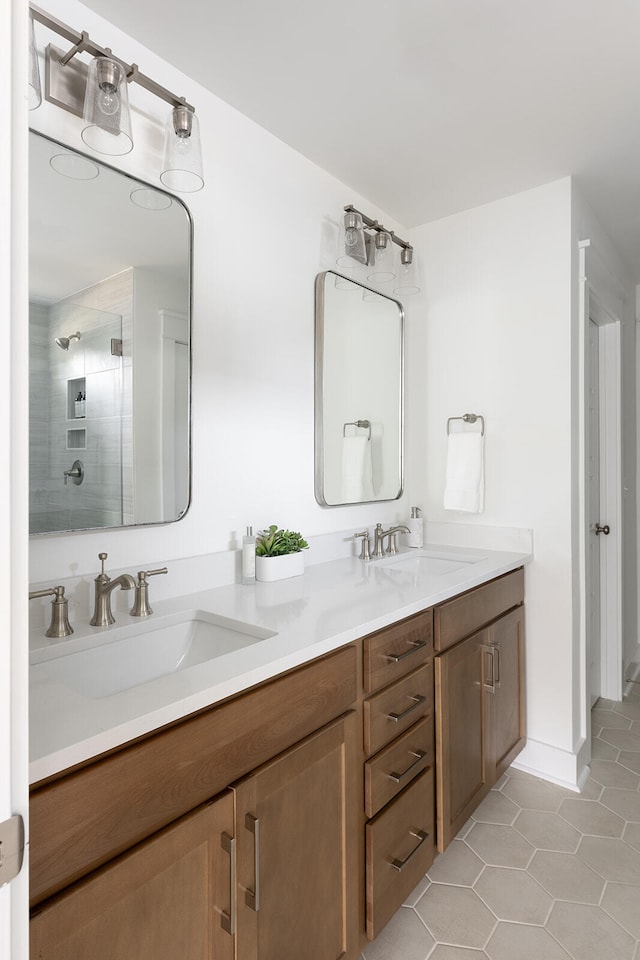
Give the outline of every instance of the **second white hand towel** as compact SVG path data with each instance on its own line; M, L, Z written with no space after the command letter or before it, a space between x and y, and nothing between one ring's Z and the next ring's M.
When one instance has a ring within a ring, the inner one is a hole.
M444 505L444 509L476 513L481 513L484 509L484 458L483 454L484 438L482 434L477 432L461 432L448 435L448 445Z

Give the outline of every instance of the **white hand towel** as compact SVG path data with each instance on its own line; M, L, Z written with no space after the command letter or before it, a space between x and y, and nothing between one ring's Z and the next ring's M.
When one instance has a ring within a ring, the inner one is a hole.
M478 432L460 432L449 434L444 502L444 509L476 513L481 513L484 509L484 478L483 435Z
M371 444L367 436L348 436L343 438L342 459L342 485L343 503L369 501L373 496Z

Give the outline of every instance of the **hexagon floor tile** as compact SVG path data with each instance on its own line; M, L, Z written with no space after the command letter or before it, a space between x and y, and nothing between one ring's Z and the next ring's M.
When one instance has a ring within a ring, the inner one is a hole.
M514 768L508 770L455 839L374 942L365 947L360 960L610 960L640 960L640 777L640 686L621 703L599 700L592 717L593 755L592 774L580 795L536 778Z

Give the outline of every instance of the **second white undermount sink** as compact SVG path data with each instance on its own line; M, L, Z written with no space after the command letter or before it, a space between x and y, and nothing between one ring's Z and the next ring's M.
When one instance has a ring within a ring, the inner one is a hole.
M433 576L441 576L452 573L486 559L484 556L472 557L434 550L424 549L412 549L408 552L402 552L373 562L385 566L392 566L394 570L402 570L417 574L423 574Z
M115 628L112 636L99 645L34 665L31 670L44 670L48 680L60 683L92 699L103 698L233 653L253 644L277 635L272 631L201 610L193 610L156 619L152 618L126 628Z

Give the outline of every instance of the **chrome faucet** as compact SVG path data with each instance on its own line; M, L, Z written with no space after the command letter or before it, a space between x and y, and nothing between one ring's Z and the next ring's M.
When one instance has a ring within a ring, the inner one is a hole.
M385 552L391 555L397 554L397 549L396 534L400 532L410 532L406 525L401 524L384 531L380 522L375 526L374 537L374 543L373 558L382 558ZM386 551L383 551L384 538L389 537L389 542Z
M123 574L112 580L104 571L104 562L107 558L107 553L100 552L98 556L102 563L101 572L95 579L95 601L94 612L89 624L96 626L107 626L116 622L111 610L111 592L118 587L125 590L135 589L136 584L132 576L128 574Z

